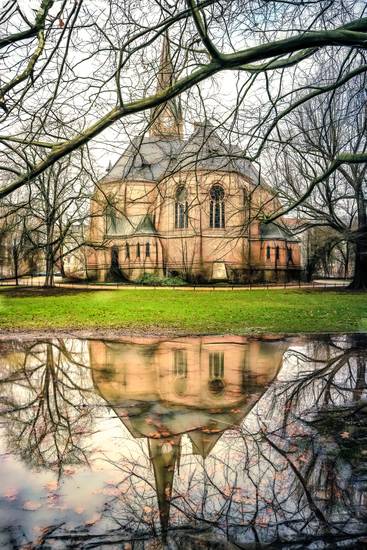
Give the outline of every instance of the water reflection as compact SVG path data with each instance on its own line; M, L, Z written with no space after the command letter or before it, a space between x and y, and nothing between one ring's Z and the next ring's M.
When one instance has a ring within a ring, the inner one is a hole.
M367 483L366 373L367 339L362 334L342 337L295 340L200 337L165 340L154 338L103 341L55 340L1 343L0 374L1 435L0 544L3 549L57 544L61 548L123 547L134 541L134 548L154 548L163 545L174 548L215 547L222 540L244 547L248 544L287 543L287 548L347 546L366 535Z
M187 434L192 446L192 454L206 458L213 449L223 432L234 426L238 426L258 398L259 394L274 377L281 365L283 347L279 342L249 341L239 337L222 340L207 337L186 339L170 342L135 342L122 344L114 342L91 342L89 348L94 383L98 392L113 409L134 438L147 437L149 456L153 467L162 528L165 533L167 528L174 473L180 459L182 434Z

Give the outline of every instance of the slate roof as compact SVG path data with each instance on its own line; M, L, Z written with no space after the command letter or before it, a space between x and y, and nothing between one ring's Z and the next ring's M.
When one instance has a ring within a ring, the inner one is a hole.
M298 241L287 229L280 226L274 223L267 223L269 224L262 223L260 226L260 238L266 240L279 240Z
M208 124L203 124L198 127L187 142L183 145L178 158L179 163L182 168L188 170L203 169L211 171L234 171L244 175L254 180L259 176L255 169L248 161L243 158L243 154L239 148L230 145L223 142L213 127Z
M211 125L207 124L198 126L188 140L182 140L178 138L143 135L133 139L131 143L102 181L107 183L122 180L144 180L157 182L174 173L181 170L188 170L203 169L213 171L235 171L248 177L253 180L257 179L258 175L256 170L248 161L241 158L241 150L237 148L224 143Z
M183 143L180 139L164 139L158 136L141 136L133 139L131 143L112 168L101 181L104 182L112 182L122 180L145 180L155 182L159 181L172 172L172 167L179 152L182 147Z
M128 236L139 235L154 234L158 233L151 218L149 214L143 215L133 216L127 217L122 214L118 214L116 217L113 228L110 227L108 231L108 237L121 236Z
M155 227L153 221L149 215L147 214L141 218L135 230L135 234L156 234L157 232Z

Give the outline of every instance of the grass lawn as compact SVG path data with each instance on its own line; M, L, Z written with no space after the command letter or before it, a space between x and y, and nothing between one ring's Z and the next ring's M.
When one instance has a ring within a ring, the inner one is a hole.
M58 289L51 291L17 290L9 289L0 289L0 330L27 329L49 330L58 329L79 329L90 330L111 328L126 331L131 330L150 333L168 332L205 333L236 333L285 332L289 333L302 332L367 331L367 293L351 293L343 291L254 290L250 291L213 291L153 290L73 291Z

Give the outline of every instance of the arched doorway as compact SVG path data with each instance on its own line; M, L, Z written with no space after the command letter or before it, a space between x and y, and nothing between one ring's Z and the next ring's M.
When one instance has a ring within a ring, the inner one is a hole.
M120 268L119 261L119 247L115 245L111 247L110 269L108 278L109 280L118 281L125 280L125 278Z

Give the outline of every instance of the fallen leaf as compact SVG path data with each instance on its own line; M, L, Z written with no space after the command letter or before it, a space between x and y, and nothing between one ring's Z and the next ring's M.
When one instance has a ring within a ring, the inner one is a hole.
M41 509L41 505L39 502L30 500L29 501L25 501L23 504L23 509L29 511L34 511L39 509L40 507Z
M121 492L118 487L114 487L108 486L110 487L106 487L100 492L103 494L107 496L118 496L122 493Z
M53 492L51 491L56 491L59 487L59 485L57 481L55 480L56 481L52 481L46 484L45 487L48 491Z
M96 513L84 523L86 524L84 525L91 526L93 525L101 519L101 514L97 513Z
M15 501L18 495L18 491L14 488L9 488L3 493L3 497L9 501Z
M148 437L156 439L159 439L161 436L162 435L158 432L150 432L149 434L148 432Z

